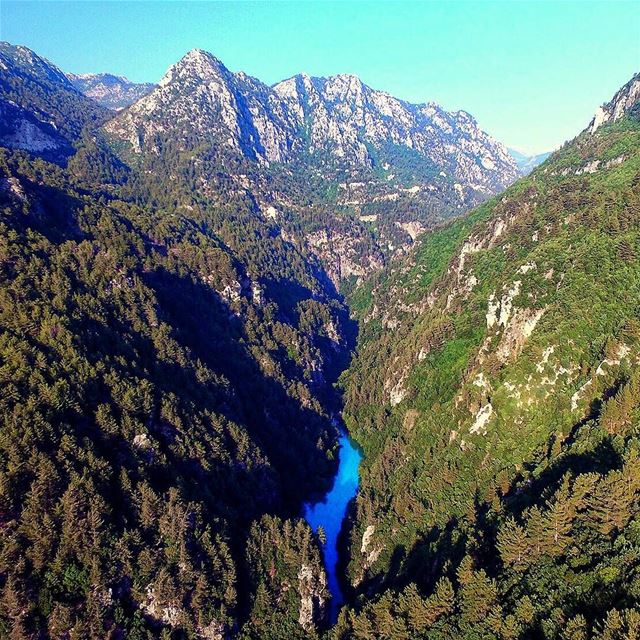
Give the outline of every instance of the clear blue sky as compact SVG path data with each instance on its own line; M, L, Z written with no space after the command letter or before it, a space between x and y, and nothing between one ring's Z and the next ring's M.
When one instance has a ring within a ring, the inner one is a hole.
M0 0L0 39L30 47L68 72L109 71L139 81L158 81L168 66L194 46L211 51L233 70L242 70L270 84L301 71L317 76L346 72L357 74L369 85L415 103L433 99L448 109L465 109L476 117L482 127L505 143L534 153L551 148L570 138L587 124L596 107L606 100L640 68L640 0L573 1L433 2L110 2L36 2Z

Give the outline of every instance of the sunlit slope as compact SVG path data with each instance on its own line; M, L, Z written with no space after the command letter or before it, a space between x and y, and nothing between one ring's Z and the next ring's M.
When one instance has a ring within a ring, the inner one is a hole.
M357 584L367 576L383 575L397 558L435 525L466 514L476 501L488 499L502 486L508 484L541 445L558 446L578 424L597 414L603 401L616 392L640 362L640 126L637 106L625 104L626 116L591 127L499 197L476 209L470 216L427 236L407 260L397 264L371 288L358 290L352 301L362 322L359 352L346 380L347 424L365 451L362 482L352 543L351 580Z

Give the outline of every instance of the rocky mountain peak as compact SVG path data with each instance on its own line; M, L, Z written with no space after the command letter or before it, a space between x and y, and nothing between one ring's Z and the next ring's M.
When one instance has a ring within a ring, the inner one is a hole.
M637 103L640 98L640 72L634 75L614 96L612 100L598 108L588 128L589 132L593 134L601 125L619 120Z
M125 83L131 82L126 77L108 73L83 73L81 74L67 73L66 76L70 81L81 80L85 81L92 80L99 80L108 84Z
M176 63L170 67L159 83L159 86L163 87L174 81L179 80L192 79L206 82L214 79L218 79L222 76L228 76L230 73L221 61L212 54L201 49L192 49L186 54Z
M301 73L273 85L272 90L283 99L298 100L299 102L302 98L310 93L318 94L315 84L318 80L305 73Z
M331 76L326 79L324 88L325 94L330 100L341 100L352 101L356 104L361 104L363 97L369 87L366 87L358 76L351 74L340 74Z
M167 71L156 89L133 105L121 116L108 123L105 128L109 134L129 142L134 153L145 151L159 152L158 139L170 134L174 142L186 149L197 140L197 144L208 144L212 147L224 149L258 162L283 161L291 144L292 127L289 118L272 89L244 73L234 73L228 70L221 61L211 54L200 49L193 49Z
M301 74L275 85L274 89L298 120L305 123L309 131L310 151L317 151L330 145L335 154L361 165L374 162L367 145L381 148L391 145L408 148L435 165L446 165L461 184L472 183L476 190L492 190L497 184L506 185L518 175L514 162L504 147L481 130L473 117L465 111L447 112L435 102L412 104L398 99L385 92L372 89L352 74L341 74L325 78L310 78Z

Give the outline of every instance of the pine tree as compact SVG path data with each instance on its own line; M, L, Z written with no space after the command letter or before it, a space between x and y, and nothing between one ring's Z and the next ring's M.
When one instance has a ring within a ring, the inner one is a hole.
M484 570L474 571L471 559L466 555L459 568L457 574L460 585L458 596L459 607L463 621L467 623L479 623L485 620L497 603L497 588L495 580L489 578Z
M534 621L536 612L535 608L529 596L525 594L518 602L516 606L515 613L517 620L525 626L530 626Z
M434 593L427 599L426 608L428 620L428 624L431 625L436 622L439 618L448 614L453 611L455 597L453 586L448 578L442 577L437 584Z
M414 631L421 632L432 626L437 620L453 611L455 599L453 587L448 578L443 577L438 582L433 593L425 600L419 594L415 585L408 586L401 596L399 606L408 618L410 628Z
M527 536L530 541L530 563L536 562L538 558L545 553L548 546L548 541L549 529L546 516L536 505L527 513L526 528Z
M616 609L612 609L607 614L606 618L594 635L595 640L623 640L624 636L625 626L623 615Z
M631 517L631 508L634 497L633 487L635 483L629 476L619 471L612 471L600 481L592 495L588 498L587 522L603 535L608 536L614 531L622 528Z
M565 628L562 633L562 640L588 640L588 629L586 620L583 615L576 615L568 621Z
M525 570L529 563L530 552L530 544L527 535L526 530L510 517L505 522L500 528L497 538L497 546L504 565L512 566L519 571Z
M373 617L373 623L379 638L393 638L394 620L391 610L392 606L392 601L391 594L387 592L372 605L371 610Z
M569 476L565 476L561 486L554 496L554 500L551 504L547 503L547 510L546 519L551 530L551 535L547 547L547 553L553 556L557 556L563 553L572 540L570 534L576 513L575 505L571 498L569 482L570 482Z
M500 636L505 640L516 640L520 635L521 631L521 627L514 615L507 615L504 621L502 626Z
M2 595L0 601L0 611L4 617L10 621L10 639L21 640L28 638L30 634L27 633L27 620L33 606L30 602L27 594L21 582L12 575L9 575L2 591Z
M365 613L361 614L354 618L353 623L353 637L357 640L379 640L380 637L374 625L367 615Z

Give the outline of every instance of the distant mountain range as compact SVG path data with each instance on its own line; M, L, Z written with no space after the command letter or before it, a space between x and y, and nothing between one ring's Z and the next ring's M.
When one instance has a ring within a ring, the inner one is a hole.
M513 181L518 175L516 164L503 146L479 129L474 119L465 112L448 113L435 104L412 105L365 86L356 76L342 75L322 79L299 75L270 87L243 73L231 73L222 62L207 52L195 49L170 68L156 89L110 121L105 128L113 143L119 145L125 158L161 153L169 145L179 151L208 149L219 158L253 162L263 173L275 164L310 168L326 182L342 177L337 185L336 201L361 213L364 206L410 196L429 204L439 200L437 207L452 213L478 202Z
M508 148L508 151L515 160L519 170L522 175L526 175L550 156L551 152L545 152L533 155L528 155L512 148Z
M122 76L116 76L108 73L90 74L77 74L67 73L67 77L79 91L102 106L114 110L120 110L132 104L151 91L156 86L152 83L135 83Z

